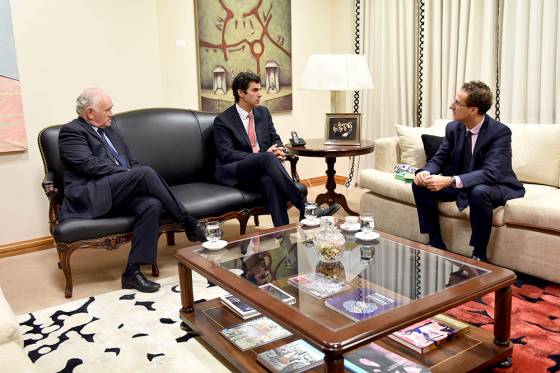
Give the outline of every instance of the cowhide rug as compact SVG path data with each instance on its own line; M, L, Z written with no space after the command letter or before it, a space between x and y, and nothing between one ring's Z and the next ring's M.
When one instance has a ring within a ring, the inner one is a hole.
M177 277L159 280L162 287L157 293L145 294L130 290L119 290L93 297L74 301L18 317L26 351L37 368L41 372L227 372L231 371L218 360L202 345L194 334L183 331L180 327L179 311L180 305L180 292ZM207 288L207 281L193 271L194 299L211 299L224 294L223 290L218 287Z

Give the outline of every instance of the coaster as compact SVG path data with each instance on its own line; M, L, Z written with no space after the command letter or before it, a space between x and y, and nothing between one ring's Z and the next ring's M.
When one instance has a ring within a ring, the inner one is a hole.
M380 234L376 232L367 233L367 234L361 231L356 233L355 232L355 237L363 241L371 241L376 239L380 237Z
M346 231L353 232L359 231L360 229L360 224L358 223L354 224L350 224L344 223L340 225L340 228Z
M313 219L309 219L305 218L306 219L301 220L301 223L306 226L312 227L319 226L320 224L320 220L317 218Z
M219 250L227 246L228 242L224 240L219 240L212 242L210 241L206 241L202 243L202 246L207 249L210 250Z

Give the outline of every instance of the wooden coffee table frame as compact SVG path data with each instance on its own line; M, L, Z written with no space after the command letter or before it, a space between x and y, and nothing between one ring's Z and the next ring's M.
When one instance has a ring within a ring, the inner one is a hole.
M512 292L510 286L514 283L515 275L512 271L484 263L472 261L465 257L379 232L384 238L461 262L468 263L488 270L489 272L359 323L355 323L335 331L328 328L294 308L275 299L245 280L194 252L199 246L185 248L177 251L182 307L179 315L184 322L238 369L249 372L266 371L256 360L256 354L298 338L302 337L325 353L325 368L327 372L343 372L343 354L365 344L374 341L422 364L426 364L435 372L478 371L501 362L511 363L512 346L509 340L510 334ZM495 326L493 335L473 326L468 329L469 337L480 342L467 349L453 352L446 351L447 343L437 350L423 357L415 354L383 337L393 332L487 294L495 291ZM243 322L216 299L194 304L192 284L192 270L252 305L258 310L294 333L293 337L262 346L253 350L242 352L222 336L218 331L234 323ZM229 240L233 242L276 231L282 228L274 228Z

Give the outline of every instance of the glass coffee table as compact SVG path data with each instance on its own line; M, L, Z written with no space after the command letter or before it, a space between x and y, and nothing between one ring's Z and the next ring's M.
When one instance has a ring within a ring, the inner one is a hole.
M516 276L512 271L379 232L381 237L372 241L360 241L351 233L345 233L346 249L339 262L331 263L321 262L311 240L319 228L309 229L293 224L231 239L226 248L214 252L199 246L184 248L177 251L182 305L180 316L185 324L199 334L204 340L238 369L247 372L268 371L256 361L256 354L302 338L325 354L324 364L313 371L344 372L344 354L369 343L373 342L435 372L478 371L499 363L511 363L512 346L510 342L511 288ZM466 332L422 356L385 336L396 331L492 292L495 292L495 322L493 334L473 326L469 327ZM216 299L194 303L192 283L192 270L249 304L261 313L290 331L292 336L243 352L221 335L220 330L245 321ZM286 304L258 287L267 283L272 283L295 298L295 304ZM323 288L320 281L307 286L309 280L320 278L344 285L333 294L326 296L332 287Z

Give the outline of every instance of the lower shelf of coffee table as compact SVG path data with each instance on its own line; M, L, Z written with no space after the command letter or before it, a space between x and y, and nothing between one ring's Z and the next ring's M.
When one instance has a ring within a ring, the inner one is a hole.
M422 356L390 339L385 338L375 341L375 343L396 353L429 368L433 372L476 372L496 364L511 356L512 346L502 347L493 344L493 334L471 325L465 333L444 344L437 349L429 352ZM297 335L282 339L248 351L241 351L220 334L221 330L244 321L220 303L219 298L195 304L193 313L180 312L180 317L188 326L196 332L213 348L239 370L245 372L269 372L256 360L258 353L283 345L299 338ZM323 372L325 368L320 366L308 372Z

